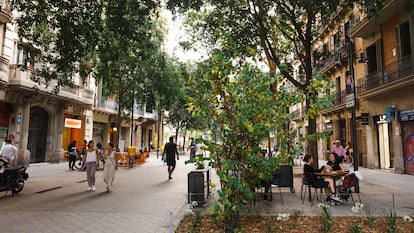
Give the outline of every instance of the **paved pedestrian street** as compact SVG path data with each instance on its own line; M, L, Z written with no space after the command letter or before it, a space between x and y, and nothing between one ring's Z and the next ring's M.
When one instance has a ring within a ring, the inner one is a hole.
M86 173L77 171L69 171L67 162L58 164L31 164L28 171L30 177L27 182L24 189L20 195L13 197L9 194L4 198L4 192L0 194L0 232L17 233L58 232L62 233L71 232L98 232L102 233L129 232L151 233L156 232L168 232L171 211L176 227L184 212L187 188L187 172L192 169L193 165L184 165L185 156L178 161L176 170L173 174L173 179L168 181L167 167L160 159L156 159L155 155L151 155L150 161L133 169L119 168L114 183L113 191L106 194L106 187L102 179L102 172L97 172L96 176L97 180L96 185L98 189L94 192L87 192Z
M122 233L126 232L151 233L166 233L176 228L185 213L187 197L187 173L195 167L191 164L184 165L184 161L188 159L188 155L180 156L177 167L172 180L168 180L167 167L161 160L156 158L155 154L151 154L149 161L132 169L122 168L117 171L112 193L106 193L106 187L102 180L102 172L97 172L97 190L93 192L87 192L86 176L85 172L69 171L67 163L53 164L44 163L38 164L31 164L28 171L30 177L24 189L20 195L13 197L0 192L0 233L69 233L73 232L102 233ZM395 194L395 207L398 215L414 214L414 176L405 175L371 169L359 168L365 179L360 183L362 204L367 204L375 215L383 215L389 212L392 206L392 194ZM249 213L253 215L266 214L293 213L298 210L304 215L317 215L320 211L315 200L313 207L307 199L303 205L300 199L301 181L300 175L295 175L294 182L295 193L291 193L288 188L282 188L283 204L281 202L277 187L273 189L273 199L271 203L259 200L249 205ZM334 215L352 215L352 200L337 206L332 206L331 210ZM303 171L299 163L294 169L294 173L299 174ZM212 181L218 185L218 177L212 171ZM211 195L209 202L213 202L217 195ZM201 211L206 212L206 208Z

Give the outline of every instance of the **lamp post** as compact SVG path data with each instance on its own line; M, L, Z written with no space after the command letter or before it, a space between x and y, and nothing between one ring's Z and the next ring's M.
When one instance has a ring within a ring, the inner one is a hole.
M352 130L352 142L354 161L354 171L358 171L359 157L358 153L357 136L356 114L356 102L357 98L356 98L355 77L354 73L353 56L353 50L354 46L353 44L354 42L352 38L349 38L349 75L351 76L352 80L352 90L350 94L347 95L352 95L350 99L351 99L353 104L349 104L349 106L352 106L352 117L351 122L352 122L351 126ZM355 187L355 192L359 194L359 183L357 179L357 183Z

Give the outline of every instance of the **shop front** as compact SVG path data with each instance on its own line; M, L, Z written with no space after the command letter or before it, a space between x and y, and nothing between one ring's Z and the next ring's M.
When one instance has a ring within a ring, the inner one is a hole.
M402 133L402 143L403 153L404 169L404 173L411 175L414 175L414 109L409 109L411 110L404 110L399 112L399 119L401 123Z

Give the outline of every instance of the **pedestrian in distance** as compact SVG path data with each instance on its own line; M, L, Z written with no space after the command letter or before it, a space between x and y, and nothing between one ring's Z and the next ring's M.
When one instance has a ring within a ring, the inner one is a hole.
M353 157L353 150L351 146L351 142L347 140L345 149L346 159L346 163L350 164L351 165L352 165L354 160Z
M205 145L202 143L201 139L196 139L196 151L195 156L198 157L202 157L200 158L204 157L204 149Z
M337 154L337 155L339 158L340 162L344 162L346 154L345 151L344 147L342 146L340 141L338 138L335 142L333 147L332 148L331 152Z
M176 165L176 161L175 156L176 155L177 160L179 160L179 156L177 148L177 144L174 143L172 135L169 139L169 142L165 144L164 149L162 156L163 158L165 153L166 155L166 160L168 168L168 179L172 179L172 174L175 169Z
M74 170L74 167L76 160L77 157L76 156L77 151L76 144L76 140L74 140L69 144L68 148L69 158L69 170Z
M197 147L194 142L191 142L190 147L187 149L190 150L190 159L191 159L195 158L195 154L196 154Z
M107 185L107 191L108 193L112 191L112 184L115 177L115 171L118 170L118 167L116 163L115 156L114 147L112 143L108 143L106 152L103 157L105 162L104 170L103 175L103 179L104 181Z
M94 147L95 145L93 140L90 140L87 146L88 148L83 159L84 164L86 164L86 169L88 185L87 191L94 191L96 190L95 183L95 175L97 167L99 167L99 154L98 150Z
M15 157L17 154L18 150L16 146L12 145L12 140L8 138L7 138L3 141L5 142L0 152L0 167L4 166L4 164L8 164L9 166L13 166Z

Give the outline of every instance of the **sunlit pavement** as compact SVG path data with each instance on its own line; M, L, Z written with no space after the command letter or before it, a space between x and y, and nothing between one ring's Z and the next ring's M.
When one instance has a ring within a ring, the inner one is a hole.
M156 155L152 154L149 161L132 169L120 168L116 175L112 193L106 193L106 187L102 179L102 172L96 172L96 184L97 190L93 192L87 192L86 173L77 171L69 171L67 162L58 164L31 164L28 171L30 177L27 182L24 189L20 195L13 197L9 194L4 197L4 192L0 194L0 233L11 232L22 233L55 232L106 232L110 233L119 232L168 232L171 219L175 228L184 213L187 188L187 173L194 167L190 165L184 165L185 155L177 163L177 167L172 180L168 180L167 167L160 159L156 159Z
M414 176L398 174L388 171L375 170L363 168L358 168L364 179L360 183L360 191L361 203L370 210L371 214L382 216L389 214L393 207L393 194L394 196L394 209L397 215L414 215ZM294 179L294 185L295 193L291 193L289 188L282 188L283 205L281 201L278 188L273 188L273 202L256 201L256 203L250 210L251 215L258 213L276 215L280 213L289 213L291 216L295 211L304 215L316 215L321 213L321 209L317 206L320 201L315 200L313 206L306 196L303 205L301 199L301 190L302 180L300 175L296 175ZM339 205L331 206L332 215L354 215L352 209L353 203L350 197L347 202L344 202ZM303 174L303 162L296 161L296 166L294 166L294 174ZM358 197L355 193L353 195L355 202L359 202ZM358 213L361 215L365 215L367 211L363 210ZM348 169L352 172L354 167L350 166ZM325 163L323 160L318 163L321 165Z
M188 156L181 156L172 180L168 180L167 166L152 153L149 161L132 169L122 168L117 172L112 193L106 193L106 187L102 180L102 172L97 172L97 192L87 192L86 176L85 172L69 171L67 163L53 164L44 163L30 165L28 172L30 176L22 193L14 197L0 193L0 232L32 233L45 232L61 233L72 232L101 232L105 233L124 232L169 232L170 227L176 228L185 213L187 197L187 173L195 167L191 164L184 165L184 161L188 159ZM392 209L392 194L394 193L396 211L398 215L413 214L414 210L414 176L396 174L389 172L360 168L364 179L360 184L361 198L364 205L368 205L371 211L377 215L383 215ZM264 202L258 199L255 203L249 204L249 213L255 215L259 213L276 215L280 213L288 213L292 214L297 211L304 215L315 215L321 212L317 205L317 200L313 205L306 199L303 205L300 199L301 181L300 175L295 175L294 184L295 193L291 193L288 188L282 188L283 205L281 202L278 189L273 188L273 202ZM330 208L335 215L352 215L352 200ZM293 172L297 174L302 173L301 165L298 161ZM218 179L212 170L212 181L218 185ZM218 196L214 194L208 199L211 204Z

